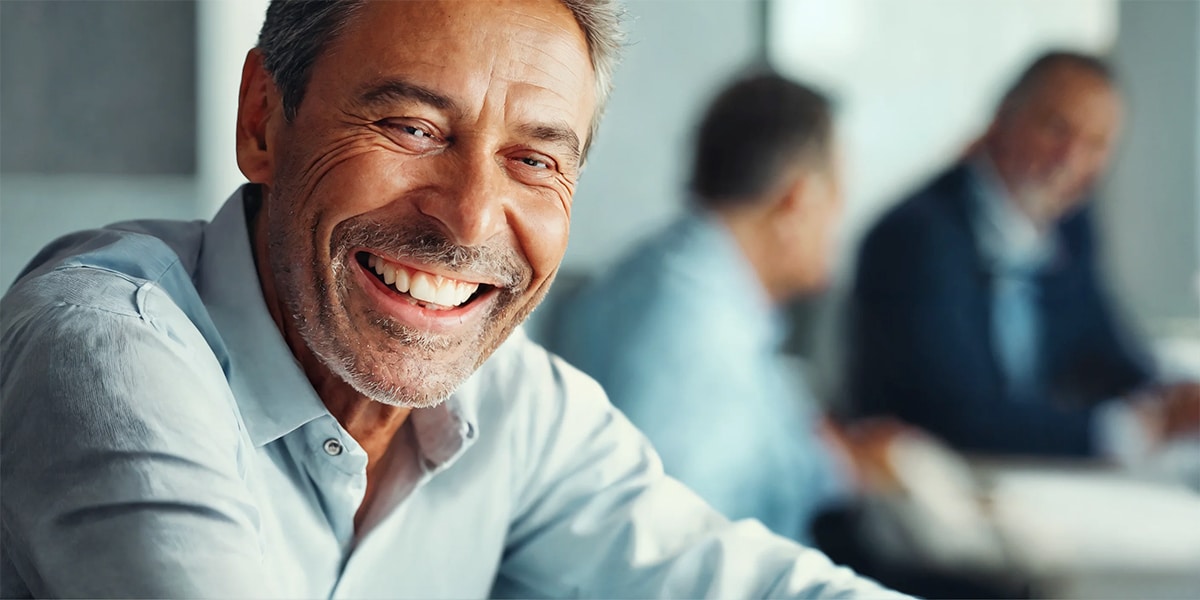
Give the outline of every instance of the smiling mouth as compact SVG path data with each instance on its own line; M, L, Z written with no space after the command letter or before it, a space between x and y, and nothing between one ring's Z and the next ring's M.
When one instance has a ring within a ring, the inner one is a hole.
M409 268L389 261L380 256L365 252L358 252L354 258L364 270L373 275L395 296L412 304L429 310L444 311L463 307L470 304L495 287L491 285L457 280Z

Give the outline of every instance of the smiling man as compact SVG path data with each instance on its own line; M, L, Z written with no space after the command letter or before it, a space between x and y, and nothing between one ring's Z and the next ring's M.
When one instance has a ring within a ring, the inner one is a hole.
M0 595L7 597L483 597L488 595L638 597L798 597L886 595L886 591L751 522L731 523L663 473L656 454L592 381L529 341L516 327L546 293L565 250L573 191L606 96L617 47L617 8L603 0L533 0L517 2L275 2L244 68L237 125L237 160L248 180L209 223L139 221L66 236L39 254L4 298L0 320L2 340Z

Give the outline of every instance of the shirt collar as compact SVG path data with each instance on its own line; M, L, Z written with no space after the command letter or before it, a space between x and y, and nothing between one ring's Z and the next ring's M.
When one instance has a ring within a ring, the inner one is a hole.
M974 189L974 202L971 208L971 225L975 233L980 252L989 263L1001 270L1032 271L1044 266L1052 256L1056 241L1054 233L1040 231L1026 214L1019 209L1003 183L992 162L985 154L979 153L966 164Z
M409 416L425 470L430 471L447 468L476 437L477 429L473 403L463 401L463 392L459 391L445 402L433 407L413 410Z
M206 228L196 280L202 299L228 350L230 358L227 377L251 439L256 446L263 446L328 413L280 333L265 304L253 257L245 207L245 197L251 189L249 184L241 187L230 197Z

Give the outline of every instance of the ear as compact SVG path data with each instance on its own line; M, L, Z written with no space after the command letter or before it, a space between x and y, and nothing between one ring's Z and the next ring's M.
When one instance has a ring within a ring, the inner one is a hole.
M244 63L240 87L237 117L236 148L238 167L250 182L271 185L273 176L274 130L278 120L282 119L281 100L273 80L264 68L261 51L253 49L248 52Z
M798 170L793 172L779 189L776 201L772 205L772 216L774 221L779 222L794 223L797 217L802 217L808 210L810 191L813 186L812 173L807 170Z

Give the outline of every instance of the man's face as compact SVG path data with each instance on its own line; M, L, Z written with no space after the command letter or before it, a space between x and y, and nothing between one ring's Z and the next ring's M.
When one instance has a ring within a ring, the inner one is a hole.
M318 57L296 118L290 124L274 117L272 170L264 212L270 271L283 313L285 336L290 328L329 370L371 399L400 406L425 407L444 400L502 342L544 296L566 248L571 204L589 124L595 110L594 79L585 39L571 12L555 0L531 0L518 2L370 2Z
M1096 75L1069 65L1059 65L1046 75L1041 85L1008 111L998 116L990 136L990 152L997 169L1023 210L1039 223L1048 224L1075 208L1107 166L1118 135L1121 115L1120 99L1112 87Z
M804 193L805 197L795 213L795 235L785 252L788 256L782 263L791 265L794 282L793 288L800 294L814 293L825 289L831 279L843 211L842 162L840 149L834 148L827 163L808 168Z

